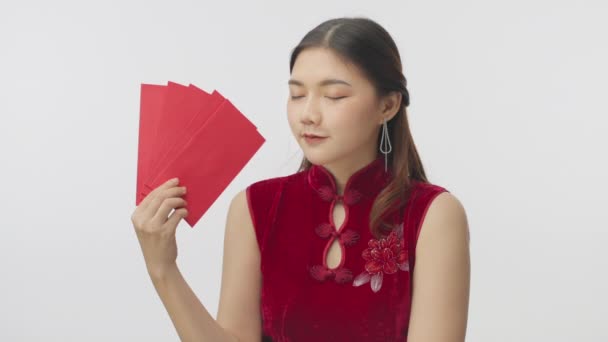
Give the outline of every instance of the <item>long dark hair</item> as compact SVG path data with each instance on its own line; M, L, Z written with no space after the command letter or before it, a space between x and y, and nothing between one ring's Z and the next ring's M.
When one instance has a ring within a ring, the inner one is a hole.
M397 91L403 95L398 113L387 124L392 150L388 157L388 161L393 177L388 184L375 199L370 214L370 230L373 236L380 237L393 227L383 222L385 215L402 208L409 194L412 180L428 183L423 166L413 140L409 127L406 108L409 104L409 94L398 49L393 39L385 29L373 20L362 17L329 19L309 31L292 51L290 61L290 74L300 52L308 48L328 48L342 58L358 66L375 88L379 97ZM311 163L304 156L298 171L303 171L311 168ZM379 133L378 144L381 138Z

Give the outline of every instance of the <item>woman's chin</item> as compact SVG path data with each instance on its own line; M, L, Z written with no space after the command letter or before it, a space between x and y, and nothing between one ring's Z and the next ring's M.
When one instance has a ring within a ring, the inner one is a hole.
M317 165L325 165L329 163L333 160L332 156L316 151L315 152L305 151L304 154L305 158L311 163Z

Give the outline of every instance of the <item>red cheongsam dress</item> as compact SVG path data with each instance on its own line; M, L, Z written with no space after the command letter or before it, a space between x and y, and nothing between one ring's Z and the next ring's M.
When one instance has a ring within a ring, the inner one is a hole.
M383 219L395 228L377 241L369 230L369 215L373 201L390 180L390 174L385 171L383 155L352 174L345 185L343 195L337 195L334 177L325 167L313 164L309 169L286 176L267 179L252 183L246 190L248 203L261 256L262 290L261 294L262 340L278 342L406 341L412 294L412 274L414 267L416 243L421 225L431 201L440 193L448 190L440 186L413 180L405 207ZM330 269L325 261L332 242L338 239L342 257L339 265ZM340 228L333 224L333 207L337 201L342 201L345 217Z

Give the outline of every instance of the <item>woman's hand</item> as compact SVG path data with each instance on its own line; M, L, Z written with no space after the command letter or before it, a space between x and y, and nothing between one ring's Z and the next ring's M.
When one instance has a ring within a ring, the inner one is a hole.
M177 248L175 236L176 227L181 219L187 216L187 211L184 207L186 202L182 197L186 192L185 187L178 187L178 179L174 178L161 185L148 194L141 202L132 215L131 219L140 244L148 271L151 277L160 277L165 272L176 265L177 253ZM172 209L176 210L169 216Z

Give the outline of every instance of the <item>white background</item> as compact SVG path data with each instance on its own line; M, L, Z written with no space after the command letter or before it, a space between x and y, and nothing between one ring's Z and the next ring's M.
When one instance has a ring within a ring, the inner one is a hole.
M606 341L608 309L607 158L608 4L604 1L377 1L273 1L243 2L61 1L3 1L0 5L0 148L1 155L0 332L1 341L178 341L177 334L148 277L130 217L135 207L135 191L140 83L190 82L208 91L216 89L232 101L258 128L267 141L193 229L183 222L178 226L179 264L185 278L209 311L216 316L220 286L223 235L229 200L253 181L294 173L302 155L286 121L288 55L304 34L322 21L337 16L367 16L379 22L392 34L400 49L411 96L410 119L413 134L431 182L448 188L466 207L471 233L472 277L467 341Z

